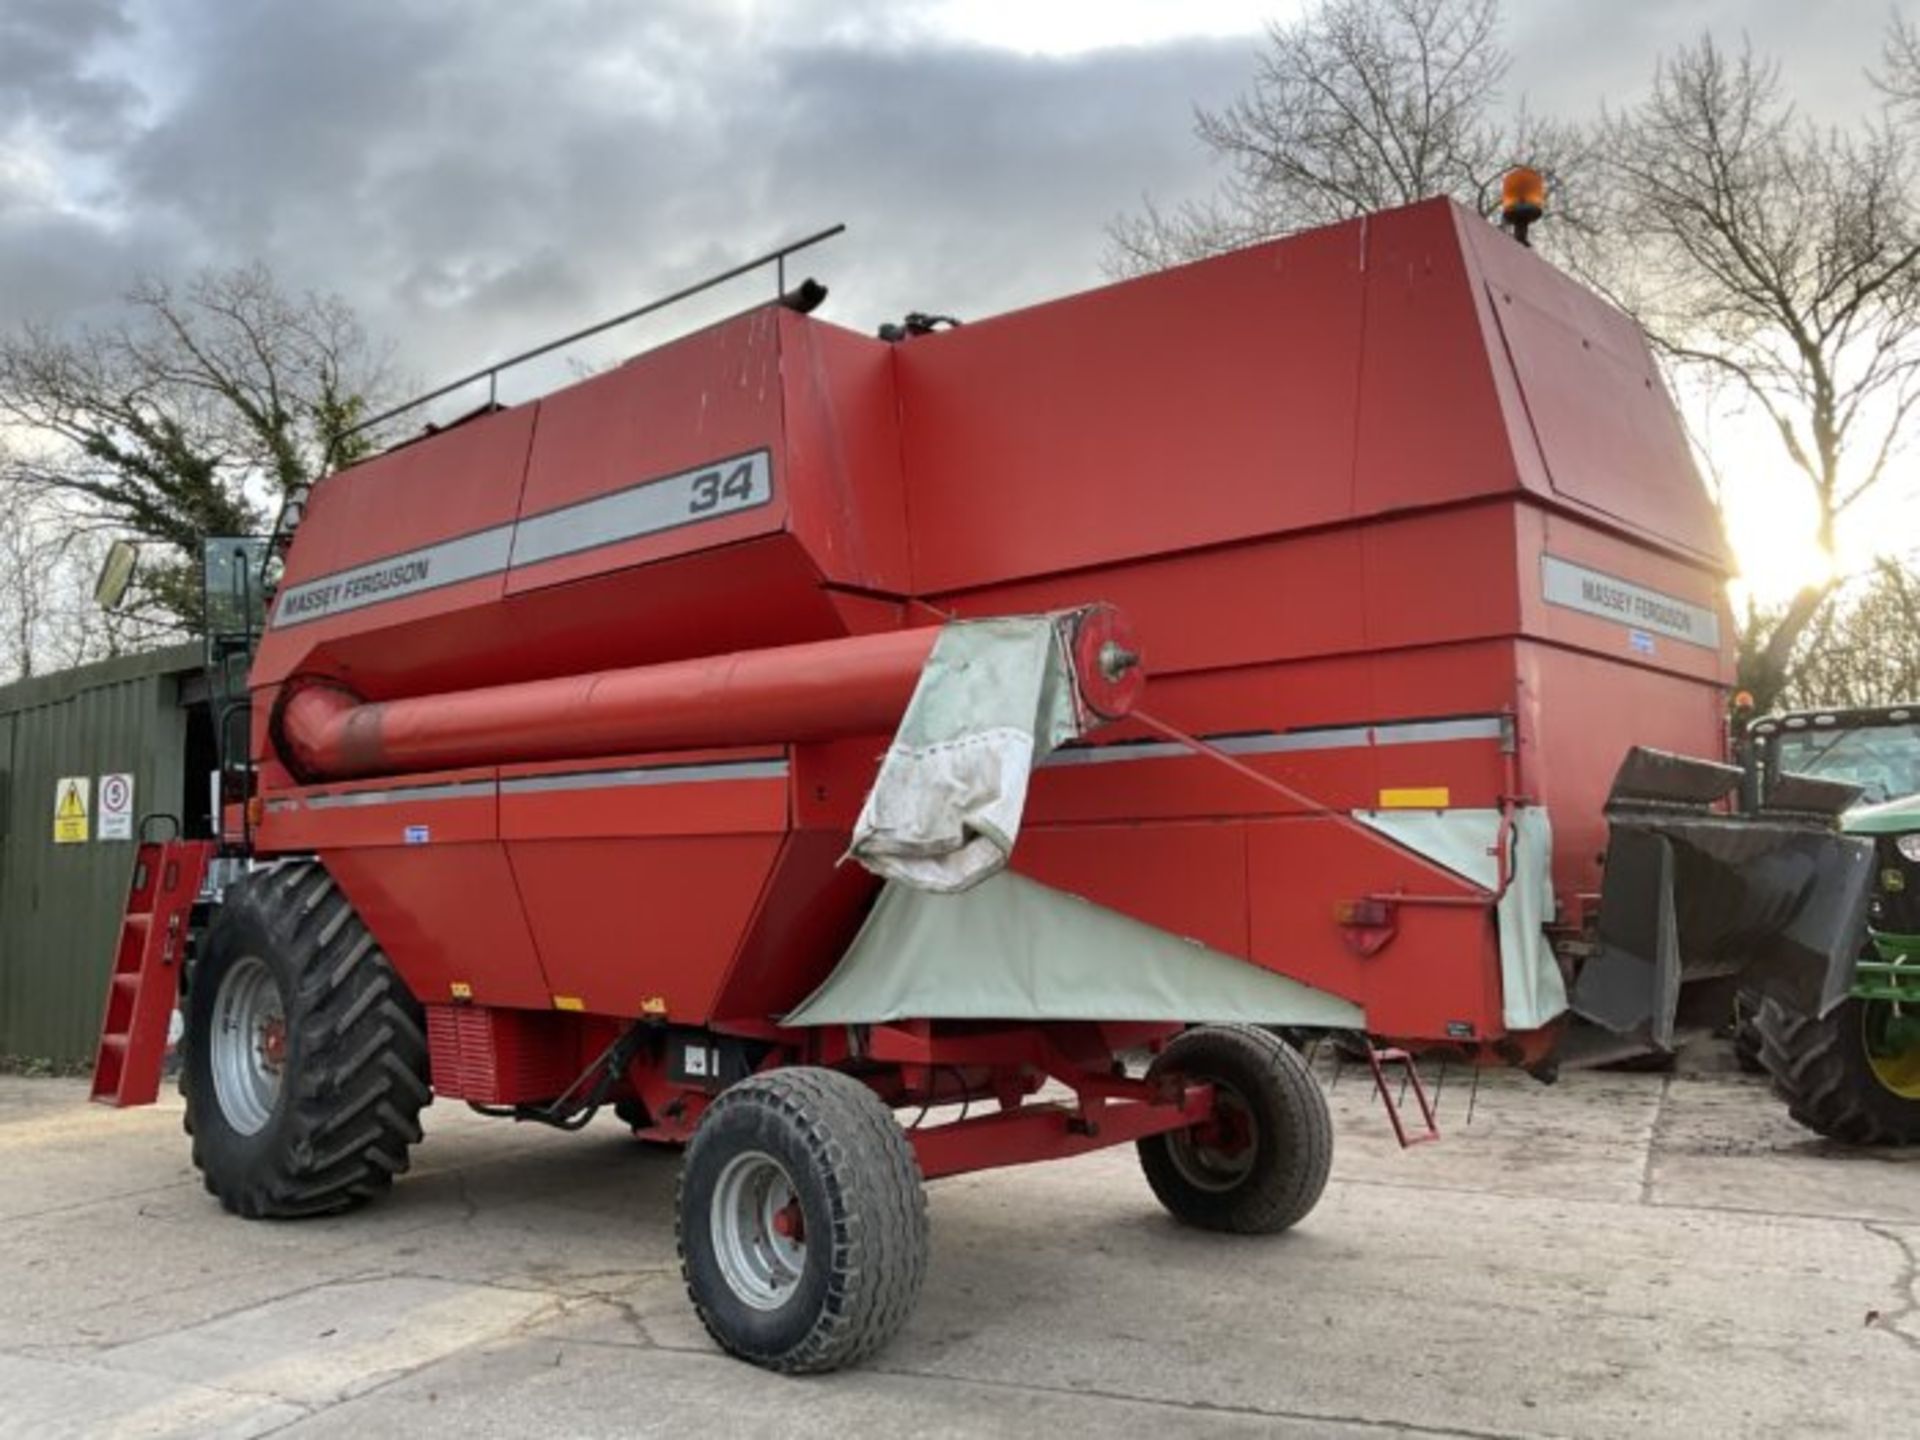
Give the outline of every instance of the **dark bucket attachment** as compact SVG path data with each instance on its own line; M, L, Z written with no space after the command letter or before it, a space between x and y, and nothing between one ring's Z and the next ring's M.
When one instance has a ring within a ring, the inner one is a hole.
M1834 818L1858 797L1856 788L1801 777L1758 815L1736 815L1711 809L1735 789L1741 773L1733 767L1635 747L1619 769L1606 808L1610 835L1599 906L1597 947L1577 976L1570 1003L1575 1013L1611 1031L1644 1038L1662 1049L1671 1048L1681 985L1693 981L1763 969L1770 982L1789 985L1823 1014L1846 997L1865 928L1873 875L1872 842L1838 833Z

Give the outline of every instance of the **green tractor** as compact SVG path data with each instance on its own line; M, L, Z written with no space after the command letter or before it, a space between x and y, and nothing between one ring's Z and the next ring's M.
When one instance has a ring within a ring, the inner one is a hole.
M1858 785L1862 798L1840 820L1844 831L1874 841L1876 876L1866 943L1845 996L1791 996L1782 986L1743 991L1736 1005L1736 1047L1766 1071L1796 1121L1825 1137L1857 1145L1920 1144L1920 703L1867 709L1804 711L1761 718L1747 727L1745 808L1783 802L1795 775Z

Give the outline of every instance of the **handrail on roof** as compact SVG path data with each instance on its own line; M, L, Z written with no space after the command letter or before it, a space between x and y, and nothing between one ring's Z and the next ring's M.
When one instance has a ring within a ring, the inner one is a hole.
M553 351L653 313L772 263L776 268L776 300L785 294L785 258L842 233L847 228L842 222L779 247L640 306L482 368L367 419L340 433L342 439L386 422L483 379L489 382L488 405L497 404L497 382L501 372Z

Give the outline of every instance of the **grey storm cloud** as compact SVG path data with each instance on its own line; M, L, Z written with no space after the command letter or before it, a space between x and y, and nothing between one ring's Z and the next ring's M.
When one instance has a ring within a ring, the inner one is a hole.
M1207 168L1190 132L1191 103L1227 96L1249 70L1251 40L1194 41L1057 58L951 43L911 43L887 33L882 5L861 35L848 36L844 7L820 6L817 26L794 6L771 35L705 4L445 5L349 3L169 5L167 29L136 51L144 120L98 160L101 202L86 218L0 202L0 319L111 302L144 257L148 269L265 258L289 283L341 291L424 377L459 368L831 222L847 221L850 235L810 262L835 288L832 316L863 328L913 307L978 312L1098 280L1103 221L1151 192L1184 194ZM85 81L84 55L67 69Z
M1190 131L1193 103L1219 103L1248 82L1257 36L1183 40L1049 57L960 42L918 23L924 6L868 0L749 5L740 0L569 0L565 3L319 0L0 0L0 323L100 313L136 274L264 258L289 284L342 292L423 380L469 367L826 223L846 220L850 233L806 262L835 288L828 315L863 329L912 307L980 314L1098 281L1104 221L1150 194L1170 200L1203 192L1217 178ZM1656 52L1707 27L1793 46L1822 97L1856 89L1885 12L1864 0L1518 0L1510 6L1517 84L1539 109L1588 108L1644 79Z
M139 92L126 78L92 72L86 60L102 43L127 37L132 27L119 0L8 0L0 9L0 128L32 118L68 144L84 150L110 145L123 136Z

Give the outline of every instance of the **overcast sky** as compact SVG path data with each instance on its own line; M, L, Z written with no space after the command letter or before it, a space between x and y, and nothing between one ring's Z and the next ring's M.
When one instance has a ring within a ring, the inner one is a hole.
M98 315L139 271L176 276L204 264L266 259L287 283L345 294L416 378L429 382L603 315L797 234L843 220L851 230L806 264L834 287L827 315L862 329L916 307L974 316L1099 282L1104 222L1148 194L1171 201L1209 189L1216 177L1191 132L1191 105L1224 101L1248 81L1262 20L1294 13L1287 0L496 0L0 0L0 323ZM1841 119L1871 102L1861 80L1889 8L1878 0L1508 0L1513 92L1541 110L1580 113L1640 89L1658 52L1707 28L1777 54L1809 113Z

